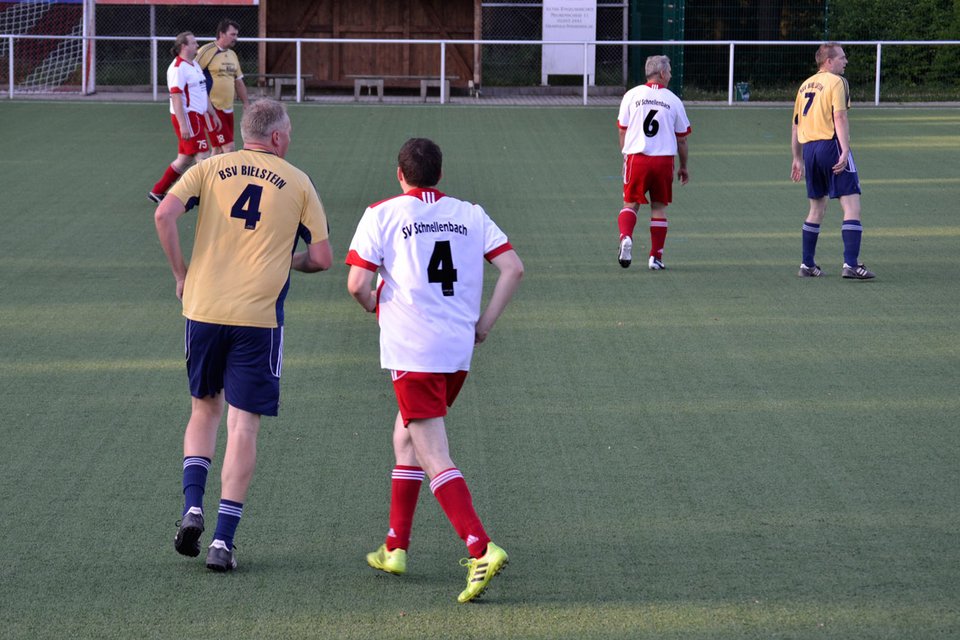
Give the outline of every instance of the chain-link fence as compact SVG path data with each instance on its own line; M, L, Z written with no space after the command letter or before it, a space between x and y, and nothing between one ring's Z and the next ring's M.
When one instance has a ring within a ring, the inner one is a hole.
M596 41L657 40L663 45L597 45L595 84L614 92L641 81L643 59L654 53L667 53L674 60L673 88L687 100L726 100L730 92L730 40L736 40L732 79L752 101L792 100L797 84L815 71L816 43L825 39L865 41L862 22L894 23L898 14L874 16L853 13L846 4L815 0L597 0ZM240 24L240 40L235 47L250 84L257 73L293 73L295 45L270 43L277 55L259 58L260 44L249 40L259 34L259 6L96 4L91 0L29 0L14 2L0 0L0 32L14 38L0 38L0 87L13 86L12 93L79 91L82 85L102 91L149 91L155 75L163 91L173 37L190 29L203 41L214 38L218 21L227 16ZM855 101L873 101L877 91L877 67L881 67L879 93L881 101L939 101L960 99L960 47L955 40L931 44L919 40L882 44L846 44L849 62L846 72ZM537 87L542 81L543 0L486 0L481 3L480 27L483 40L516 41L521 44L485 44L479 47L478 66L474 67L474 44L447 44L446 72L466 81L475 75L484 87ZM438 44L376 45L365 43L313 43L304 44L303 73L311 75L312 92L349 92L349 74L439 74ZM960 36L960 28L938 7L946 0L925 0L917 5L913 28L898 32L932 39ZM549 84L581 86L582 76L550 75ZM86 32L102 38L84 45L78 37ZM400 59L419 71L396 71ZM368 66L353 68L343 60L369 61ZM877 0L877 7L897 8L893 0ZM153 57L149 37L162 38ZM84 6L96 8L84 24Z
M0 2L0 34L30 36L16 39L13 51L13 82L16 92L78 92L86 79L88 85L94 84L101 90L142 90L152 84L152 61L150 41L133 39L154 37L169 38L170 45L178 33L191 30L202 42L216 38L216 27L222 18L229 18L240 24L240 40L235 47L243 70L257 72L258 51L256 43L244 43L242 37L258 35L258 6L233 6L118 4L100 4L78 1L25 0L18 2ZM0 41L0 82L6 86L10 81L8 39ZM157 73L162 82L172 56L161 41L157 57ZM130 40L101 39L84 46L80 40L49 37L85 35L83 20L86 12L86 35Z
M228 6L132 5L98 5L96 9L96 31L98 36L167 37L170 43L161 43L158 49L158 76L164 85L166 69L173 57L167 49L177 34L184 31L192 31L202 44L216 37L217 26L224 17L238 22L240 38L234 48L241 62L241 69L249 73L256 72L258 48L256 43L244 43L243 36L256 37L258 33L258 8L254 6ZM129 86L141 87L151 83L151 68L150 43L146 41L110 41L98 41L96 49L96 82L101 91L110 87Z
M541 67L542 46L538 44L525 45L484 45L481 51L483 86L529 86L542 84ZM541 41L543 32L543 1L537 0L501 1L482 2L482 40ZM628 21L629 3L625 0L598 0L596 14L596 40L624 41L628 39ZM596 70L595 81L596 85L623 86L627 83L626 47L619 45L606 46L598 45L595 52ZM581 85L582 77L555 76L549 80L552 85Z

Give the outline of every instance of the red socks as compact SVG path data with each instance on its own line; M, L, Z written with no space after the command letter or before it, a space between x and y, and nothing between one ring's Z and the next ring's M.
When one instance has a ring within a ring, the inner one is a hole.
M621 239L625 236L631 237L632 238L637 221L637 214L631 208L625 207L620 212L618 216L618 223Z
M460 471L454 467L437 474L430 483L431 490L459 536L466 544L470 555L475 558L479 558L485 553L487 545L490 540L485 531L482 524L473 507L472 498L466 483Z
M171 163L167 168L162 177L154 186L151 191L153 193L159 195L165 194L170 187L178 180L181 175Z
M668 222L666 218L651 218L650 225L651 250L649 254L659 260L662 259L663 250L668 229Z
M385 542L389 551L399 548L406 550L409 546L410 537L414 515L422 482L425 476L424 472L421 467L398 465L393 469L391 487L390 529Z

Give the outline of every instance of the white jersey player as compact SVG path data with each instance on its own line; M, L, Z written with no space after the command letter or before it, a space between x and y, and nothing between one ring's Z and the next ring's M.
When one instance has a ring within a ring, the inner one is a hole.
M440 373L469 370L475 338L475 327L480 314L484 259L490 260L512 248L506 236L479 206L448 196L433 188L413 188L401 195L370 206L363 215L350 248L348 263L378 272L381 365L384 369Z
M662 254L668 227L665 209L672 201L672 186L675 156L679 156L680 166L677 175L682 185L690 179L687 169L687 137L692 130L682 102L667 86L672 76L669 58L665 56L651 56L646 62L647 83L633 88L623 96L618 117L619 143L624 158L623 179L623 206L617 219L620 235L618 258L620 265L626 269L632 262L633 233L640 204L651 204L650 232L651 242L648 264L650 270L663 270Z
M347 257L349 293L368 311L377 311L380 328L381 364L391 372L400 411L395 422L393 440L396 465L392 471L390 525L384 544L366 557L372 568L396 574L404 573L412 523L422 481L429 476L430 488L470 554L466 589L457 597L460 603L478 598L509 559L504 550L492 543L474 509L471 495L462 474L450 459L444 417L457 396L469 369L474 345L483 342L515 292L523 275L523 265L504 234L481 207L443 194L435 188L442 174L442 152L431 140L409 139L400 150L397 175L403 194L368 207L359 224ZM487 307L481 312L484 260L490 261L500 272ZM378 275L377 288L372 289L374 275Z

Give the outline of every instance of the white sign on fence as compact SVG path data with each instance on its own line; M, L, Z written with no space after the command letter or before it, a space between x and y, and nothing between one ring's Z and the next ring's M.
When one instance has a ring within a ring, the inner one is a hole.
M543 0L543 41L594 41L596 37L596 27L597 11L596 0ZM590 86L595 84L595 45L588 46L586 65L588 69L584 70L584 47L576 45L559 45L543 44L542 49L542 85L548 85L548 75L582 75L586 72Z

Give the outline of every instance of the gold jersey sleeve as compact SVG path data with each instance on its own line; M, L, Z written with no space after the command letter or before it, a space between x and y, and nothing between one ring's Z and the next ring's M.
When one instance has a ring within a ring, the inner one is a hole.
M235 80L243 78L237 54L231 49L220 50L214 42L210 42L199 49L196 60L207 76L207 81L212 83L209 96L214 107L222 111L231 111L234 105L236 93Z
M807 79L798 90L793 113L794 122L797 126L798 140L802 143L819 140L831 140L835 134L833 114L837 111L849 110L850 106L849 90L847 80L842 76L827 72L821 72Z
M305 173L274 154L249 149L211 157L188 170L169 191L189 207L195 204L198 210L193 250L183 293L183 315L192 320L220 324L272 328L280 324L294 249L299 237L310 244L328 239L327 219L323 206L311 180Z

